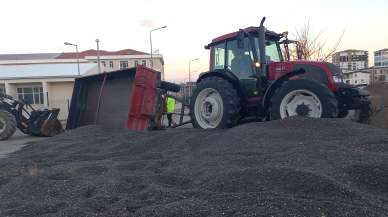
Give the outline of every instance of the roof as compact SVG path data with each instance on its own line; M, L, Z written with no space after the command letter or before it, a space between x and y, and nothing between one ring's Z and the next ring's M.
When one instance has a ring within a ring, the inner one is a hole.
M67 63L63 64L40 64L18 65L0 65L0 79L17 79L30 78L65 77L74 77L78 76L78 69L76 63ZM97 67L97 63L80 63L80 74L82 75L87 73L91 70Z
M43 60L52 59L77 59L77 53L75 52L70 52L68 53L42 53L20 54L0 54L0 61L15 60L40 60L45 59ZM110 51L100 50L100 56L105 56L126 55L150 55L147 53L131 49L124 49L122 50L114 51ZM87 56L97 56L97 50L89 49L91 50L87 50L80 52L79 53L79 58L84 58Z
M239 33L239 31L237 31L235 32L229 33L218 37L213 39L211 43L205 46L206 50L207 49L211 46L223 41L233 38L237 37L237 36ZM254 27L252 26L244 29L245 32L254 33L258 33L258 27ZM280 39L280 35L272 31L267 30L266 32L266 36L270 36L275 37Z
M345 50L339 51L333 54L333 55L342 53L357 52L363 52L367 53L369 51L363 50L349 49Z
M148 53L143 52L131 49L123 49L125 50L113 51L109 51L101 50L99 51L100 56L106 56L125 55L148 55ZM91 49L90 50L86 50L81 52L79 52L79 58L84 58L87 56L97 56L97 50ZM62 53L57 56L56 59L76 59L77 57L77 53L73 52L74 53Z
M361 69L359 70L349 71L343 74L347 74L362 73L369 74L372 72L367 69Z
M384 48L386 49L383 49L375 51L375 53L384 51L388 51L388 48Z
M30 54L0 54L0 60L28 60L45 59L53 59L59 55L58 53L34 53Z

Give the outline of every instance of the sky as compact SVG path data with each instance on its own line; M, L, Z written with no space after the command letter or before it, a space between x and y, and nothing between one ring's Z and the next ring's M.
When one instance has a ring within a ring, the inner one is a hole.
M0 37L0 54L15 53L73 52L75 48L63 45L65 41L78 44L80 50L96 49L95 38L100 39L100 50L119 50L129 48L150 53L149 30L167 25L166 29L153 32L152 37L154 50L158 50L163 55L165 62L165 76L168 81L188 81L189 59L200 58L191 64L193 80L198 74L208 69L209 59L209 52L203 48L215 37L250 26L258 26L262 17L266 16L266 27L277 32L289 31L292 39L292 32L301 27L309 19L313 33L323 32L322 40L328 40L328 46L335 44L341 34L345 32L338 49L357 49L368 50L370 59L373 60L373 51L388 47L388 30L386 21L388 20L388 1L384 0L308 0L269 1L255 0L139 0L111 0L107 1L95 0L1 0L0 7L1 32Z

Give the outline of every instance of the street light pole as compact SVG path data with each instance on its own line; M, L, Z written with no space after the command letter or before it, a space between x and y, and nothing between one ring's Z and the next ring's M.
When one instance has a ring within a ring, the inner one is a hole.
M152 40L152 32L155 31L162 29L167 28L167 26L163 26L155 29L152 29L149 34L150 40L150 64L152 69L153 67L153 55Z
M101 74L101 69L100 60L100 56L99 41L100 43L99 39L94 40L96 41L97 47L97 57L98 69L98 73Z
M194 58L196 59L191 59L189 62L189 84L191 81L191 63L194 61L199 60L199 58Z
M191 64L194 60L195 61L199 60L199 58L197 58L189 60L189 80L188 84L189 90L189 98L191 98L192 91L191 76Z
M63 44L70 46L75 46L76 50L77 65L78 71L78 76L80 76L80 69L79 54L78 45L76 44L71 43L67 42L66 42Z

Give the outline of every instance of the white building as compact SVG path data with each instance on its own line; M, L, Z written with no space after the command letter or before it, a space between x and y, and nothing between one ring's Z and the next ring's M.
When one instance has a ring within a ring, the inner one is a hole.
M353 71L345 73L344 74L344 79L347 84L358 85L369 85L371 81L371 72L368 70L355 70L357 71Z
M22 99L31 104L37 108L61 108L59 118L63 120L67 119L69 104L71 100L75 77L98 73L97 54L97 50L86 50L78 54L74 53L58 53L22 54L4 54L0 55L0 92L10 95L17 99ZM163 78L164 68L164 64L163 57L158 54L153 55L153 65L151 62L150 55L146 53L129 49L117 51L100 51L100 61L101 72L108 72L127 68L134 67L140 64L161 72ZM78 73L77 56L79 59L80 72Z
M374 66L377 67L388 67L388 49L383 49L374 52Z
M334 54L333 53L332 59L333 63L339 67L345 73L352 71L357 70L368 68L368 51L360 50L343 50L345 51L340 51Z
M60 108L61 110L59 116L61 120L67 120L68 110L74 84L74 80L78 75L77 64L72 63L68 64L43 64L21 65L4 65L0 66L0 91L9 95L10 95L16 99L21 99L31 104L36 108ZM98 68L96 63L80 63L80 71L82 75L92 74L97 72Z

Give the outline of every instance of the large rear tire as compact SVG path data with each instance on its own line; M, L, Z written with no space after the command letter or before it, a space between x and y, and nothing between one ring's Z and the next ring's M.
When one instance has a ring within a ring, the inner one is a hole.
M6 140L8 139L15 133L17 124L15 117L10 113L6 111L2 110L0 110L0 140Z
M212 128L228 128L236 125L240 117L240 112L241 108L240 101L237 91L231 83L224 79L219 77L210 77L208 78L204 78L197 86L190 101L190 114L193 126L197 128L207 129Z
M315 118L335 118L338 114L337 101L333 93L326 87L313 81L300 79L302 80L291 80L283 83L283 85L277 89L272 97L271 96L270 115L272 120L288 118L294 116L301 116Z

